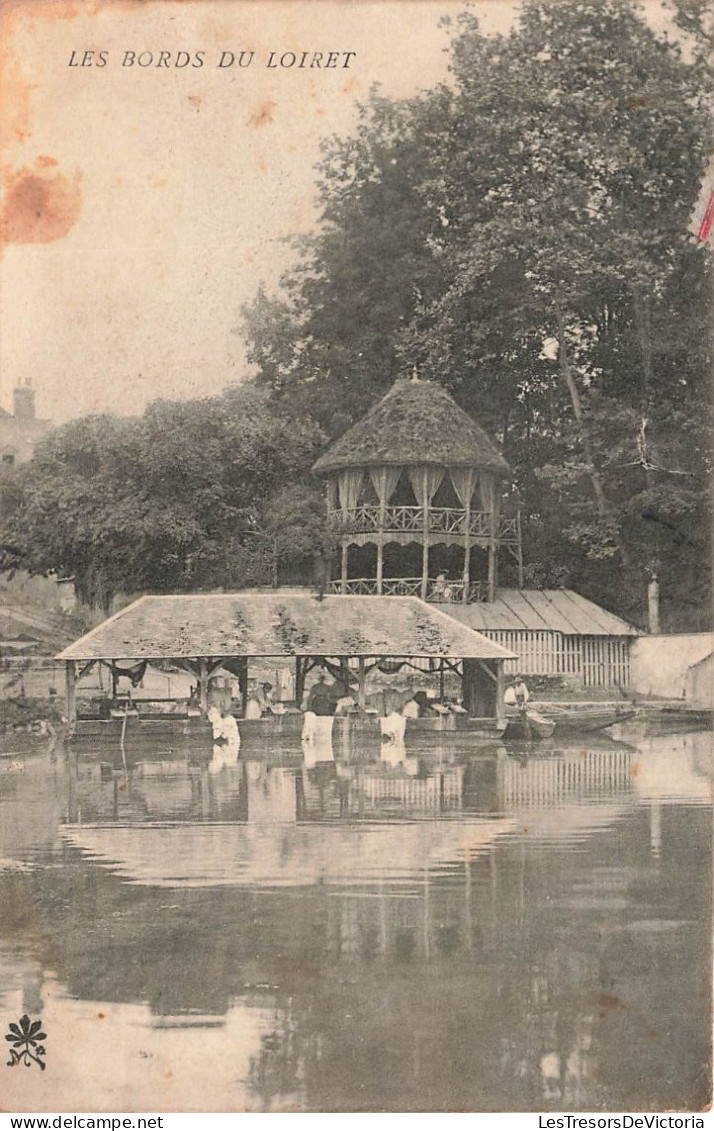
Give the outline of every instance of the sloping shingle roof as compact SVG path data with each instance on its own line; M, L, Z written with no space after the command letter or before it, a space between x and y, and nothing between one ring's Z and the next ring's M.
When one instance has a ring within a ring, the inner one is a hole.
M514 658L514 654L415 597L329 596L320 601L307 591L280 590L263 593L250 592L209 595L144 596L89 632L56 657L64 660L188 658L195 657L327 655L332 656L444 656L454 658Z
M641 634L635 627L593 602L570 589L533 590L499 589L493 602L479 602L467 605L441 604L437 607L463 624L479 632L500 631L546 630L557 631L567 635L610 636L635 636Z
M383 399L360 421L339 438L317 462L312 470L323 475L343 468L387 465L398 466L425 464L452 467L474 467L492 470L502 475L509 475L509 467L484 430L458 406L445 388L433 382L402 379L397 381Z

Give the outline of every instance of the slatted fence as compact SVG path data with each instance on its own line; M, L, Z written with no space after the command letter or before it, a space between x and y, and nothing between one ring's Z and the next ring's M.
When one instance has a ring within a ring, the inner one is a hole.
M483 634L504 647L518 654L518 660L506 661L505 668L507 673L519 672L524 675L558 675L580 679L585 687L610 688L628 688L631 679L630 656L631 641L626 637L577 636L551 631L485 630Z

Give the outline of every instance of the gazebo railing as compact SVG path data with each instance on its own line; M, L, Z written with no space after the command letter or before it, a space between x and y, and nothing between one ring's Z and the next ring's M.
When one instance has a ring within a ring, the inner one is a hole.
M377 578L351 578L344 582L338 579L329 582L328 593L339 595L379 595ZM443 603L462 603L464 598L464 581L446 581L445 583L429 581L427 592L427 601ZM382 578L381 596L421 596L421 578ZM467 603L487 601L489 595L488 582L476 580L468 583Z
M419 506L387 506L383 509L375 504L361 504L348 510L334 509L329 512L329 521L342 533L409 533L422 534L424 530L424 508ZM463 535L467 513L463 508L428 508L428 533ZM486 538L490 536L491 517L489 511L471 511L469 518L469 531L471 535ZM503 515L497 519L496 537L501 541L516 541L518 537L517 518Z

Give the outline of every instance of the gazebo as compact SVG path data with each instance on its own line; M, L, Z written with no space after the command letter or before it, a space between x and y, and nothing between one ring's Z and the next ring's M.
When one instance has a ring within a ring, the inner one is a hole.
M520 515L503 513L502 497L512 472L486 432L459 407L443 386L414 378L398 380L384 398L363 419L345 433L315 464L314 471L326 480L328 518L339 535L341 547L341 576L330 583L330 592L344 594L420 596L422 600L445 601L445 579L430 577L430 547L457 546L462 550L460 579L448 581L448 601L493 600L497 581L497 557L500 546L506 548L516 560L522 585ZM391 543L404 547L416 543L421 547L421 576L385 575L384 548ZM367 545L376 546L376 571L372 577L350 577L350 547ZM472 548L481 547L487 554L486 577L472 577Z

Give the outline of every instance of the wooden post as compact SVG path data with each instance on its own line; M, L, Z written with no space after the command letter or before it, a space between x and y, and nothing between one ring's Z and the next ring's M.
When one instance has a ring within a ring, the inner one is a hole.
M246 656L242 661L239 671L239 683L241 702L241 711L244 718L245 716L248 697L248 660Z
M462 665L462 704L470 716L475 716L475 661L468 659L464 659Z
M498 727L505 726L506 719L504 699L505 687L505 678L504 661L500 659L495 661L496 665L496 709L495 714Z
M429 500L425 473L422 503L423 501L423 544L422 567L421 594L421 599L426 601L428 590L429 550Z
M208 675L208 667L206 658L202 656L199 660L198 689L199 693L199 703L201 711L205 715L207 711Z
M66 709L68 725L71 731L76 725L77 718L76 699L76 669L74 661L66 661Z
M348 543L346 538L343 538L342 544L341 565L341 591L344 595L347 591L348 569Z
M381 596L383 589L383 540L382 535L380 532L377 537L377 569L376 574L377 594Z
M466 501L464 522L465 528L464 560L463 575L463 591L462 600L464 604L468 603L470 583L470 562L471 550L470 531L471 501L470 496Z
M116 699L117 693L117 687L118 679L116 673L116 660L110 660L111 668L110 666L111 682L111 695L112 699Z
M295 700L299 708L301 706L305 688L305 665L300 656L295 656Z
M656 635L660 633L660 589L657 574L652 574L648 587L648 625L650 634Z
M366 706L366 685L365 658L361 655L358 659L358 704L360 709L364 710Z
M490 503L490 530L488 554L488 598L489 602L493 602L495 596L496 580L497 582L496 571L497 567L496 560L497 551L496 530L496 485L495 476L491 478L489 497Z

